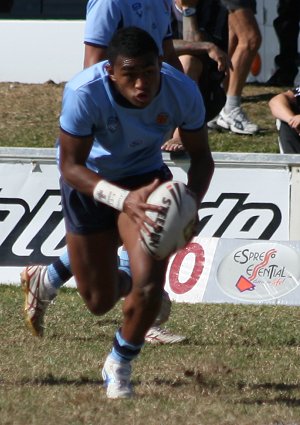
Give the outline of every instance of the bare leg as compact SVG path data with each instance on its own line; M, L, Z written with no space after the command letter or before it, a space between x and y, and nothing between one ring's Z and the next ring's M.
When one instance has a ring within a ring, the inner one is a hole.
M227 95L234 96L241 96L243 88L250 70L252 62L261 44L261 34L256 19L252 10L250 9L239 9L229 13L228 21L229 25L229 55L231 58L233 68L230 72Z
M118 273L117 262L118 235L116 230L111 230L101 233L85 235L71 234L67 234L67 241L72 270L76 281L79 292L83 298L87 306L92 313L97 315L105 313L111 309L118 299L118 290L119 278L125 276Z
M144 252L140 243L138 229L131 222L127 215L120 213L119 222L119 226L122 239L129 255L132 274L132 291L126 298L123 307L123 312L124 316L122 328L122 335L125 340L134 344L139 344L143 342L146 333L153 323L159 311L162 297L167 265L167 260L161 261L155 261L149 255Z
M229 53L232 63L233 69L230 69L229 76L224 83L224 87L226 90L226 102L224 107L220 113L217 122L218 126L238 134L254 134L259 130L258 126L250 121L241 107L241 102L242 92L254 58L261 43L261 36L257 22L253 11L249 8L240 9L230 11L228 16L229 32Z
M181 63L183 67L184 73L194 80L198 84L203 68L202 60L198 57L189 55L181 55L179 58ZM172 138L166 141L162 147L163 150L169 152L174 152L183 151L184 149L179 136L178 129L175 129L174 133Z

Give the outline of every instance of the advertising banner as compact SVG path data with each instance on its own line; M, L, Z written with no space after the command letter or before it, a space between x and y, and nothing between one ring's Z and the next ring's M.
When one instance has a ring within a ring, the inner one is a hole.
M178 302L184 302L195 303L199 302L216 303L272 304L277 305L300 305L300 242L255 241L232 239L209 239L197 237L185 249L180 251L170 259L167 275L166 289L172 299Z
M65 251L65 229L62 215L58 172L54 156L50 162L38 158L0 161L0 283L18 283L20 272L25 265L34 264L49 264ZM272 240L289 240L289 186L290 172L288 167L274 168L267 167L255 168L225 167L217 166L211 185L201 205L199 215L201 227L199 238L234 238ZM172 162L168 163L175 179L186 182L186 169L189 161L185 161L184 166L177 166ZM215 243L214 239L207 239L212 262ZM201 267L201 251L197 253L197 267ZM207 271L205 267L202 276L206 276ZM197 292L197 300L201 298Z

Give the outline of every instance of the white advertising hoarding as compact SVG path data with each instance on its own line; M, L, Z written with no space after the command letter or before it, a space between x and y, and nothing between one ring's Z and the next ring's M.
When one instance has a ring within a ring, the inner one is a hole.
M1 148L0 153L0 283L18 283L20 270L27 264L48 264L60 255L65 249L65 233L59 189L59 179L54 150L32 149L9 149ZM285 163L280 161L281 155L276 155L276 165L259 161L255 164L240 159L231 163L226 155L214 154L216 169L211 185L201 205L199 216L201 227L199 237L208 239L212 262L214 255L215 240L220 238L229 239L244 238L242 239L289 240L290 194L290 167ZM164 158L177 180L186 181L186 173L189 162L185 159L172 159L167 153ZM207 281L208 269L204 268L201 280ZM190 302L197 293L188 293ZM191 260L186 260L182 267L187 267ZM242 158L250 158L246 155Z
M178 302L199 303L197 302L216 303L263 304L284 305L300 305L300 241L256 241L236 239L221 239L196 237L187 247L174 255L169 262L165 289L169 294L171 299Z

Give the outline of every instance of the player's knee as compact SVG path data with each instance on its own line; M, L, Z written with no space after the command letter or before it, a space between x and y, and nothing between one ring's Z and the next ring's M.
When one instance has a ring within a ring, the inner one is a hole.
M103 315L110 311L113 307L115 304L116 300L113 294L109 295L110 294L103 294L98 292L94 292L86 291L85 292L81 294L84 299L87 306L91 313L95 315Z
M261 34L258 32L254 32L250 34L248 38L247 45L246 47L249 52L254 52L255 54L258 50L261 44L262 40Z
M200 58L196 56L189 55L185 55L184 58L184 60L182 60L182 64L184 69L185 74L189 74L192 73L193 75L196 74L200 77L201 74L203 69L203 64Z

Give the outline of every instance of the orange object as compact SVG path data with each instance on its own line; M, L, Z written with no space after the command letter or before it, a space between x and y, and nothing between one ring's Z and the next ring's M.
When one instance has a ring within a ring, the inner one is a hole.
M251 69L250 68L251 73L253 76L257 76L261 71L261 67L262 63L261 58L259 53L257 53L252 62Z
M241 292L253 290L255 289L255 285L249 280L243 276L240 276L236 285L237 289Z

